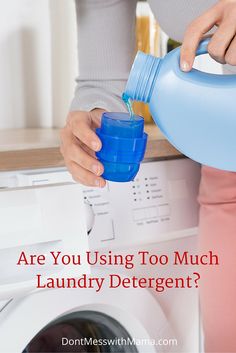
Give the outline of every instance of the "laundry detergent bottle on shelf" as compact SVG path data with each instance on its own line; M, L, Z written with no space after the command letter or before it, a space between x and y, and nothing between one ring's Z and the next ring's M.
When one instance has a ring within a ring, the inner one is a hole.
M138 52L132 67L125 90L125 95L131 99L148 103L153 119L168 140L180 151L187 156L202 164L229 171L236 171L236 75L220 75L203 72L193 69L189 72L183 72L180 68L180 47L168 53L163 59ZM197 55L206 54L209 38L201 42L197 51Z

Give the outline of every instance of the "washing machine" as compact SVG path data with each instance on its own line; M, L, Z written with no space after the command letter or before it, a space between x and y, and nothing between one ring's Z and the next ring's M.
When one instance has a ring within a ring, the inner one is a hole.
M44 253L45 257L52 249L71 254L79 253L83 256L88 250L125 254L144 250L150 254L171 254L175 251L187 250L193 253L197 251L197 236L198 210L197 197L200 174L200 166L186 158L176 160L158 161L153 160L142 163L139 174L133 182L120 184L109 182L103 190L85 187L74 183L65 169L21 171L0 174L0 202L1 214L0 243L0 351L5 353L52 352L136 352L144 353L169 352L199 352L199 309L197 288L169 289L159 293L153 288L109 288L107 282L98 293L93 288L73 289L35 289L35 276L40 272L45 279L52 275L78 277L83 274L90 276L107 277L113 272L119 273L120 278L156 276L186 276L195 270L189 266L182 268L172 265L160 267L151 265L141 266L137 263L132 270L119 266L88 266L84 260L81 266L54 266L49 262L42 268L39 264L18 266L21 253L36 255L28 263Z

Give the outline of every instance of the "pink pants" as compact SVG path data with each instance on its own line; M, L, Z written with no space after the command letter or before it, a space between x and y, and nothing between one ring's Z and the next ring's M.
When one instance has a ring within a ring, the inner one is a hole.
M236 352L236 173L222 171L208 167L203 167L199 198L200 206L200 254L211 250L219 256L219 266L202 266L201 271L200 294L202 315L205 341L205 352Z

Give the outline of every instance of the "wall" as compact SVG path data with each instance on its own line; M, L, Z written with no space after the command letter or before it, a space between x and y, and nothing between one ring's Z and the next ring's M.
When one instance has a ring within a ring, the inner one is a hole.
M1 99L0 110L0 129L7 128L34 127L55 127L62 126L65 120L69 104L73 94L77 63L76 42L76 25L74 5L74 0L10 0L6 1L2 1L0 16L0 95Z

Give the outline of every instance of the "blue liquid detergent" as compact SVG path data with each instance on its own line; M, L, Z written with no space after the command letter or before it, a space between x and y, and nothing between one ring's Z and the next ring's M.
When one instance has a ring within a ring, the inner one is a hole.
M183 72L180 68L180 47L168 53L164 58L159 58L139 52L137 54L131 70L125 90L125 100L129 103L129 98L149 104L150 111L156 123L169 141L182 153L196 161L215 168L236 172L236 106L235 102L236 92L236 75L221 75L208 73L193 69L189 72ZM197 55L207 54L209 39L204 39L200 44L197 51Z
M125 93L122 94L122 99L124 102L127 108L130 115L130 118L133 119L134 115L133 109L132 106L132 101L130 97Z

